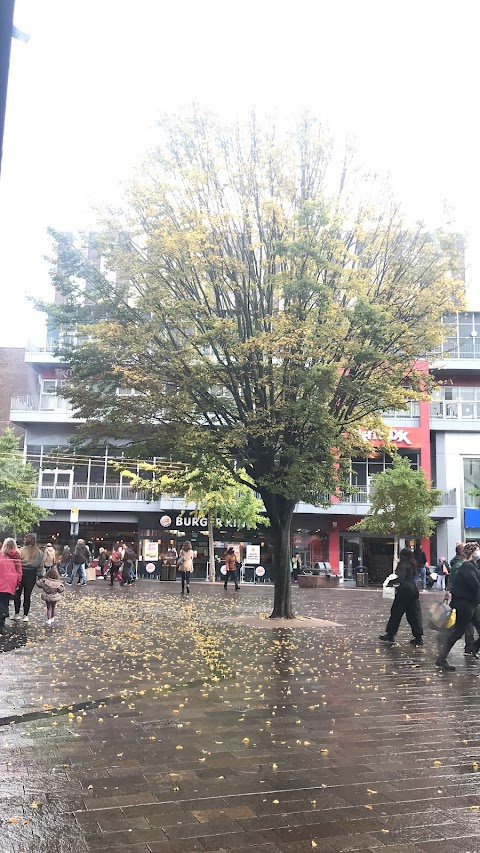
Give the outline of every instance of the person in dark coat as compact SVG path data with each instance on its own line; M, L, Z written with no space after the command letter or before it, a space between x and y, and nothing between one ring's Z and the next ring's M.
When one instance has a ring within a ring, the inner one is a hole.
M417 646L423 646L423 626L421 610L419 600L419 592L415 580L418 569L417 563L410 549L404 548L400 553L400 559L396 571L398 582L392 581L396 588L395 598L393 602L385 634L380 636L381 641L393 643L404 614L412 630L413 638L411 644Z
M455 574L451 590L452 596L450 605L456 612L455 624L449 629L443 642L435 665L447 671L454 671L456 667L448 662L447 657L451 649L457 641L463 637L468 626L472 622L480 635L480 608L476 609L480 603L480 570L476 561L480 559L480 545L476 542L465 544L464 551L464 561ZM472 656L478 658L478 653L480 649L480 639L475 642Z
M427 581L426 583L427 571L426 567L427 561L427 557L420 544L418 544L413 553L417 569L415 580L416 583L421 579L422 587L422 592L427 592Z

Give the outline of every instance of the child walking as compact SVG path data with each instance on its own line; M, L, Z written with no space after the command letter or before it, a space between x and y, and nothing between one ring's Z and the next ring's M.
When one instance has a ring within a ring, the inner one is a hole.
M190 594L189 583L190 575L193 570L193 552L191 543L185 540L177 562L177 565L181 575L181 579L182 587L181 594L185 595L185 585L187 594Z
M64 594L65 588L64 583L56 567L52 567L47 571L46 575L37 580L37 586L42 589L42 600L46 603L47 611L47 615L46 626L53 626L55 615L55 609L57 602L61 599Z

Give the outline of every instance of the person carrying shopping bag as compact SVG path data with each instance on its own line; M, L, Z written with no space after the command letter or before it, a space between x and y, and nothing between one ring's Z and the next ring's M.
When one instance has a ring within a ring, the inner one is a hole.
M456 611L456 619L454 624L448 631L440 649L436 662L436 666L447 671L453 671L457 668L447 660L449 652L456 642L463 637L468 626L472 623L480 634L480 578L480 570L476 562L480 559L480 545L476 542L468 542L464 548L464 561L455 574L452 585L450 607ZM480 647L480 639L475 642L471 656L477 658Z
M395 597L391 609L390 617L387 624L385 633L378 638L384 642L393 643L404 614L412 630L413 638L410 643L415 646L423 646L423 624L419 598L419 593L416 580L418 565L410 549L405 548L400 551L400 559L396 571L398 582L392 581L396 588Z

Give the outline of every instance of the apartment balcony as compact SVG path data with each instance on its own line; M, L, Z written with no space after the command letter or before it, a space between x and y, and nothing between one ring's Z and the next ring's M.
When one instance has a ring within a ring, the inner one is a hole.
M309 504L299 503L296 508L296 512L305 513L324 513L331 516L338 515L349 515L361 517L367 514L370 508L369 487L360 487L352 494L341 494L335 497L330 504L322 509ZM431 518L438 519L455 518L457 515L457 499L456 488L442 493L441 498L441 504L432 511Z
M76 417L70 402L63 397L52 394L41 394L37 396L31 395L16 396L11 398L10 413L10 422L23 425L30 423L81 423L84 419Z

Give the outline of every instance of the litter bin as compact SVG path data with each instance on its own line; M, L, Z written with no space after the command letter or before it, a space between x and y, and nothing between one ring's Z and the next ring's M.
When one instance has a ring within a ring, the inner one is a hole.
M163 581L167 581L168 579L168 565L162 563L160 575L160 580Z
M368 572L367 567L363 566L358 566L356 570L355 576L356 582L356 587L368 587Z
M171 565L169 566L168 567L168 580L171 581L175 581L176 579L176 565Z

